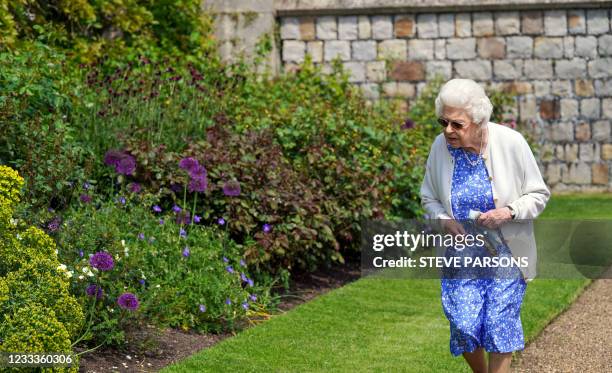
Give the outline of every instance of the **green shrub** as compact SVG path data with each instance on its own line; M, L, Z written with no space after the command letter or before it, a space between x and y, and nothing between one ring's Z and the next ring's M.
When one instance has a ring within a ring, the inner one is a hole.
M55 244L50 238L37 228L28 227L12 218L14 206L19 200L19 191L23 184L23 179L11 168L0 165L0 317L2 321L0 325L0 351L25 352L58 352L71 353L71 341L78 333L83 321L83 313L75 298L69 294L67 276L71 276L70 272L65 271L57 258ZM77 362L74 367L66 370L76 371Z
M150 196L124 193L126 200L102 202L96 197L92 203L84 203L70 210L61 229L57 233L61 258L74 273L71 286L72 292L77 295L84 309L88 310L88 328L82 340L94 345L121 345L126 343L126 329L150 323L159 326L169 326L208 332L215 332L234 329L241 326L243 321L260 312L264 312L269 301L268 286L254 283L240 257L240 250L231 240L227 240L224 230L194 225L177 225L178 216L171 211L154 216L151 208L155 200ZM96 270L90 258L98 252L106 252L112 256L114 264L109 271ZM132 311L120 309L118 298L125 292L134 294L139 302L138 308ZM99 286L102 291L100 299L95 298L95 291L86 292L89 286ZM181 229L185 230L184 236L180 235ZM232 266L233 272L228 271L228 266ZM232 304L225 304L228 298Z

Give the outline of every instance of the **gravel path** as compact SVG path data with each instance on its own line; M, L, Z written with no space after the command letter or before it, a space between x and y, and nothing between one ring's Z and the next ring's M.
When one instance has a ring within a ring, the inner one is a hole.
M612 277L608 274L606 279L600 279L593 281L570 307L543 330L541 334L520 353L516 357L512 371L516 373L537 372L612 372L612 281Z

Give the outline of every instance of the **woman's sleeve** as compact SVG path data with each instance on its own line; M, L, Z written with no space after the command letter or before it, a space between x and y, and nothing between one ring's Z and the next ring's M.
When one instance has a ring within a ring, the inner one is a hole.
M522 196L509 204L516 212L516 219L535 219L544 209L550 197L550 192L543 179L539 168L535 158L527 142L521 135L520 138L520 151L522 158L521 164L523 169L522 172L523 179L522 186Z
M426 164L425 176L420 189L421 201L422 208L424 208L430 219L452 219L447 213L438 196L432 178L433 172L432 168L434 164L434 154L436 142L434 141L430 150Z

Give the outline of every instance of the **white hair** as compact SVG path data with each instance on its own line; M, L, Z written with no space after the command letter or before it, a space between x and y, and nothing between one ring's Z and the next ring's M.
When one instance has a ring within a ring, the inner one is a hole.
M439 118L442 113L444 106L452 107L466 110L474 123L481 125L488 122L493 111L493 107L483 88L477 83L470 79L451 79L442 86L438 95L435 100L435 108L436 114Z

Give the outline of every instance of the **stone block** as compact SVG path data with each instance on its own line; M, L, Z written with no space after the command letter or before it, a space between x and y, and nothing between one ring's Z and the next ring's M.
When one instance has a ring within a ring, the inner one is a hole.
M408 59L415 60L430 60L434 58L434 41L430 39L412 39L408 41Z
M338 40L332 40L324 42L324 61L331 61L338 56L341 61L346 61L350 60L350 41Z
M356 62L353 61L349 62L345 62L344 67L349 73L349 82L355 83L359 82L364 82L366 79L365 66L365 62Z
M526 36L512 36L506 38L506 43L507 49L506 54L507 58L531 58L533 54L533 38Z
M342 16L338 18L338 38L341 40L353 40L358 39L358 20L357 16Z
M383 82L386 78L386 74L385 61L374 61L366 63L366 76L368 81L375 82Z
M300 17L299 31L301 40L307 41L311 41L316 39L316 17Z
M579 141L584 142L590 140L591 135L589 123L585 122L580 122L582 123L577 124L575 130L575 137L576 141Z
M534 40L534 57L538 58L547 59L551 58L558 59L563 57L563 38L545 37L536 37Z
M406 40L402 39L392 39L390 40L384 40L378 44L378 56L383 59L387 58L405 60L407 57L407 49Z
M418 61L398 61L393 64L389 75L392 80L401 81L420 81L425 79L425 71L423 63Z
M494 25L492 13L488 12L477 12L472 14L472 34L475 36L490 36L494 35Z
M468 59L472 59L476 57L476 42L474 38L452 38L447 40L446 50L446 54L447 58L453 60Z
M574 91L577 96L586 97L590 97L594 95L594 89L593 82L592 80L582 79L576 79L575 84Z
M490 80L492 77L492 72L491 61L485 60L471 60L469 61L459 61L455 62L455 70L458 77L476 80Z
M568 120L578 116L578 101L574 99L565 98L560 100L560 115L562 120Z
M395 17L395 38L407 38L415 36L416 23L413 15L399 15Z
M586 118L593 119L600 119L600 100L597 98L591 98L589 99L585 99L581 100L580 107L581 115Z
M493 63L494 75L496 79L508 80L513 79L519 79L522 75L522 70L523 64L522 60L494 60Z
M502 12L495 12L495 31L496 35L512 35L520 33L520 26L519 11L506 11Z
M555 120L560 118L560 103L558 99L543 99L540 103L540 117L544 120Z
M422 14L417 14L417 34L419 38L437 38L439 34L438 30L438 26L436 14L430 13L426 13Z
M371 37L371 26L370 19L368 16L364 15L365 16L359 16L358 19L358 31L359 39L370 39Z
M598 49L599 55L604 56L611 56L612 54L612 35L608 34L600 36L599 35L598 42Z
M325 40L332 40L337 39L337 24L335 16L320 16L322 17L317 17L316 22L316 35L318 39Z
M426 64L426 75L428 79L435 76L437 74L441 75L446 81L452 77L452 63L449 61L427 61Z
M283 43L282 54L282 58L284 62L297 62L299 63L304 61L305 55L305 43L301 41L293 40L284 40Z
M280 32L281 39L284 40L291 39L296 40L301 39L300 34L300 29L299 27L300 23L298 18L294 17L285 17L281 19Z
M593 36L576 36L575 56L580 57L591 58L595 58L597 55L597 38Z
M455 16L455 36L460 37L468 37L472 36L471 28L472 30L471 13L460 13Z
M444 13L439 15L438 16L438 37L455 37L455 15L451 13Z
M559 60L555 61L555 72L557 77L561 79L573 79L582 78L586 76L586 60L579 58L575 58L570 60Z
M590 77L595 78L607 78L612 76L612 58L600 58L588 62L588 72Z
M608 16L608 9L591 9L586 12L587 30L588 34L604 34L609 32L610 28L610 20Z
M526 60L524 63L524 69L523 67L525 77L532 79L549 79L553 77L552 61L548 60Z
M555 36L563 36L567 34L567 25L566 10L551 10L544 12L544 29L546 35Z
M521 29L522 33L528 35L538 35L543 34L544 30L542 12L540 11L526 11L521 13L521 23L522 21Z
M505 56L505 41L503 38L493 37L489 37L485 38L478 38L478 53L480 58L489 59L503 59Z
M372 40L361 40L357 41L353 41L351 44L352 50L352 59L359 61L368 61L375 60L377 56L377 45L376 41Z
M592 131L592 139L596 141L609 141L611 132L611 125L610 121L606 120L600 120L592 123L593 130Z
M569 10L567 14L568 28L568 32L571 34L582 34L586 33L586 23L584 10Z
M323 41L310 41L306 43L306 53L310 54L312 58L312 62L319 63L323 61Z
M602 160L612 160L612 144L603 144L601 148L601 156Z
M371 22L372 34L372 38L376 40L381 40L392 39L393 35L393 25L391 16L387 15L378 15L372 17Z
M609 181L609 168L608 164L604 163L595 163L591 165L592 169L592 184L607 185Z

